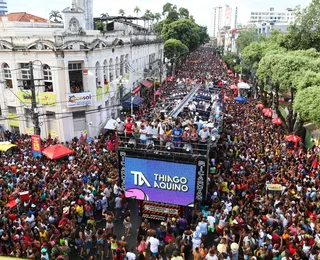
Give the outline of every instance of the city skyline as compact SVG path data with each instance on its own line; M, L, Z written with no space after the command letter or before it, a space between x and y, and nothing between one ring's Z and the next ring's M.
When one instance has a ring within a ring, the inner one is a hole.
M239 2L235 0L231 0L218 2L206 0L201 0L199 5L194 5L193 0L159 0L155 2L150 0L139 0L135 1L127 0L120 0L112 3L111 7L106 0L93 0L93 13L95 17L100 16L101 13L107 13L112 16L118 15L118 10L123 8L127 15L135 16L136 15L133 11L134 7L137 6L141 9L140 17L148 8L152 12L157 12L161 13L163 5L168 2L177 5L178 8L183 7L187 8L198 24L207 26L211 35L212 29L211 19L213 8L220 5L228 5L232 8L238 7L238 24L247 24L250 16L250 11L259 9L263 10L272 7L279 10L283 10L287 8L295 8L299 3L303 7L310 3L310 0L303 2L301 0L281 1L272 0L268 2L257 0L252 1L246 0ZM51 2L47 1L31 0L28 1L28 5L22 5L20 0L11 0L8 4L8 12L27 12L47 19L51 10L57 10L62 11L65 7L70 6L72 1L58 0Z

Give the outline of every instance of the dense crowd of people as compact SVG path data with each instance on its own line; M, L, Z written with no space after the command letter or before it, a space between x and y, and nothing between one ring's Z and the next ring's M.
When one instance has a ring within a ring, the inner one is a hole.
M315 151L305 149L302 144L285 143L285 132L280 126L276 126L256 108L257 100L250 98L246 104L233 102L234 92L227 88L220 94L212 94L208 86L215 85L219 86L237 84L237 79L228 75L226 66L210 48L202 48L189 55L186 63L181 66L174 81L163 87L159 109L145 108L142 113L118 120L115 132L94 137L90 142L76 138L63 144L74 150L74 154L59 160L50 160L44 157L34 158L31 153L31 137L27 135L15 135L7 131L0 138L16 143L17 147L14 151L1 154L0 165L0 255L32 259L74 259L78 257L92 259L112 258L116 260L154 259L194 260L241 259L249 260L266 259L320 259L320 227L319 223L320 205L319 177ZM135 139L143 148L151 139L156 147L172 142L176 149L182 149L185 144L190 144L195 151L206 150L210 136L220 136L215 145L211 148L207 198L195 204L191 214L179 216L157 224L145 219L136 231L133 227L133 219L137 218L136 212L130 212L124 191L120 188L116 153L117 137ZM179 87L180 81L186 89L192 89L197 83L204 86L200 93L207 93L209 98L193 99L177 118L171 118L161 111L171 94ZM115 221L123 224L124 232L120 237L115 230ZM42 142L43 148L59 142L50 137ZM131 236L136 237L136 244L129 244L126 239ZM70 256L71 251L78 255Z

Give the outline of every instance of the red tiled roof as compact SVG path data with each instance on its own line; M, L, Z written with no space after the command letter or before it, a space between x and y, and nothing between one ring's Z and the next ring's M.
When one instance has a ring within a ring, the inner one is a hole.
M31 14L24 12L18 12L14 13L10 13L4 16L7 17L8 17L8 21L15 22L30 22L31 19L35 20L34 21L34 22L43 23L47 23L48 21L48 20ZM1 20L2 20L1 16L0 19Z

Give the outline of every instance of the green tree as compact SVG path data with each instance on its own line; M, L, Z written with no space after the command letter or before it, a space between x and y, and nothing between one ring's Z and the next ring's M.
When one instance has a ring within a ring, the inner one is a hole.
M300 114L298 115L306 121L315 123L319 124L320 122L320 111L319 107L320 101L320 95L319 88L320 90L320 85L316 85L318 86L313 86L303 90L304 91L298 91L295 98L293 106L295 110L295 111Z
M300 49L306 50L312 48L316 48L314 49L320 50L320 20L319 16L320 10L320 0L313 0L306 8L302 9L298 6L295 11L295 23L288 27L288 32L284 40L283 45L285 47L289 50L302 50Z
M56 10L52 10L49 15L49 19L50 21L52 18L55 23L59 22L63 19L61 14L60 12Z
M245 47L249 46L252 42L256 41L258 37L257 38L256 28L252 26L251 26L247 28L240 31L239 30L239 35L235 42L236 42L236 45L239 52L241 53Z
M188 47L179 40L174 39L170 39L166 41L164 45L164 56L171 60L172 66L172 74L175 75L175 72L176 64L183 59L188 55L189 51Z
M143 17L147 19L154 20L154 14L148 9L147 9L144 14Z
M161 20L162 16L159 12L158 12L154 14L154 19L158 22Z
M96 30L103 31L104 29L104 25L103 21L96 21L94 24L94 29Z
M163 27L162 32L162 36L163 34L165 40L171 39L175 39L179 40L188 47L190 51L191 51L195 49L199 46L200 42L200 38L199 34L200 30L199 26L193 22L189 19L181 19L179 20L169 24L165 24Z
M119 9L118 13L120 16L124 16L125 15L125 11L123 9Z
M173 4L172 4L168 2L163 6L163 10L162 15L166 16L164 15L167 15L171 10L172 12L173 7Z
M187 9L183 7L179 8L179 15L181 19L185 18L189 18L189 13L188 9Z
M135 6L134 11L134 13L136 13L137 17L138 15L141 11L141 9L137 6Z
M100 16L100 18L104 19L110 16L109 15L108 13L102 13Z
M210 41L210 37L207 31L207 27L205 26L199 26L200 32L199 30L200 41L200 45L202 45L209 42Z
M236 54L232 52L226 52L224 56L222 58L223 60L227 65L229 69L234 70L236 64L237 58Z

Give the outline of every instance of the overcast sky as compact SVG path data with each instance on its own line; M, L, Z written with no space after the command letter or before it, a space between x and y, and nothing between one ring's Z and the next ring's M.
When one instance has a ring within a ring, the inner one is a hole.
M210 29L211 16L212 8L219 5L228 4L231 8L238 7L239 18L238 19L239 23L244 24L248 21L250 12L252 10L265 10L270 7L273 7L277 10L283 10L287 8L293 8L298 5L306 6L312 0L271 0L267 1L263 0L223 0L219 1L211 0L144 0L93 0L93 6L94 16L100 16L101 13L107 13L111 16L118 15L119 9L124 9L127 15L134 15L133 10L135 6L139 6L143 14L146 9L149 9L153 12L162 12L163 5L167 2L178 5L176 7L184 7L189 10L190 14L194 16L197 23L201 25L205 25ZM25 1L17 0L8 0L8 12L16 12L23 11L46 18L51 10L62 10L71 4L72 0L55 0L51 1L45 0L29 0Z

